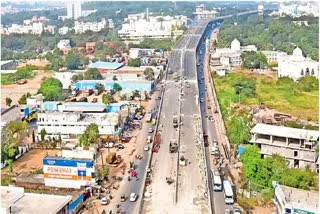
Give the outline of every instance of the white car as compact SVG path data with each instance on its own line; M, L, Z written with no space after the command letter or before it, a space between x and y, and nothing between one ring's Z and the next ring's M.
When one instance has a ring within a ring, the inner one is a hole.
M233 210L233 214L241 214L241 212L239 208L234 208Z
M135 202L137 199L138 195L135 193L131 193L130 196L130 202Z
M108 205L109 201L108 199L104 197L104 198L101 199L101 204L104 205Z
M144 151L149 151L149 146L147 145L144 146Z
M153 128L150 127L148 130L149 133L152 133L153 132Z

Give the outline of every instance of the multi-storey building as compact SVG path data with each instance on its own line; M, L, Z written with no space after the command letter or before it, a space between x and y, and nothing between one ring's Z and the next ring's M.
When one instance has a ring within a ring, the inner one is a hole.
M289 167L301 168L305 168L309 167L313 170L319 170L318 159L318 155L316 149L319 143L319 132L317 131L302 129L293 128L281 126L277 126L258 123L251 131L252 137L250 141L251 142L259 147L262 158L270 156L274 154L278 154L284 157L288 162Z
M280 59L280 57L288 55L287 54L287 53L279 51L261 51L266 57L268 62L278 62Z
M42 112L38 113L38 118L37 122L38 128L38 133L40 133L42 129L45 129L47 138L48 136L57 138L60 134L63 138L72 135L78 135L83 134L85 130L90 124L94 123L98 125L100 135L113 135L117 132L121 122L120 113L107 113L103 112L106 107L98 106L94 109L90 108L92 112L100 112L98 113L81 113L89 108L84 105L72 106L64 105L63 112L50 112L52 111Z
M82 16L82 14L81 1L73 0L69 0L71 1L67 1L67 18L70 18L77 19Z
M100 22L83 22L75 21L75 24L74 29L76 34L80 33L86 33L84 32L89 31L98 32L107 27L107 22L103 17Z

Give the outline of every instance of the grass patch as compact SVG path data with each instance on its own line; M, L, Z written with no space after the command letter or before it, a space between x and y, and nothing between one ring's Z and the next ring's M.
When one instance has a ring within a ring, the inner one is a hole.
M15 83L15 76L11 74L1 74L1 85L6 85Z
M235 91L233 84L242 79L253 79L256 84L256 97L246 97L240 95L241 104L248 104L246 105L254 104L258 105L260 102L264 102L266 106L281 112L286 113L299 118L307 120L319 121L318 112L319 105L318 100L319 91L304 92L293 90L299 88L297 83L296 87L285 82L280 82L264 76L255 77L249 76L243 73L229 73L224 77L214 76L214 80L218 98L221 110L224 117L226 116L226 109L231 105L229 104L238 102L239 98Z
M253 197L249 198L238 196L237 198L237 202L243 209L248 210L254 209L257 205L258 204L258 200L257 199Z

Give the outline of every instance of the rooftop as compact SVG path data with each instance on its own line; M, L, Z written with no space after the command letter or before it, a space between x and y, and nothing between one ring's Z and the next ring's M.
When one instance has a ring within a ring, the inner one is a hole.
M285 198L286 202L292 204L295 208L299 208L312 210L316 211L319 207L318 194L318 192L307 190L298 189L282 185L277 186L280 187L282 191L279 191L282 198Z
M90 63L89 66L89 68L106 69L115 70L123 66L123 63L116 63L106 62L98 61L94 63Z
M99 103L91 103L83 102L80 102L76 103L64 103L64 106L63 111L67 111L76 112L76 111L81 112L102 112L106 110L107 105Z
M58 212L66 205L72 200L72 196L64 196L44 194L24 193L24 189L20 187L11 187L1 186L1 199L2 197L1 207L4 208L12 207L12 213L19 214L34 214L35 211L39 213L43 213L54 214Z
M251 128L251 133L256 133L260 134L276 136L281 137L286 137L295 139L299 139L314 140L314 141L319 140L319 133L318 131L302 129L287 127L281 126L269 125L261 123L258 123L252 130Z
M2 66L11 62L15 60L6 60L4 61L0 61L0 66Z

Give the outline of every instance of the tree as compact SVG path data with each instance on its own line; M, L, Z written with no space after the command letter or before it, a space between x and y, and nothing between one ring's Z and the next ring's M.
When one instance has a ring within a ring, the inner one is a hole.
M31 66L26 66L22 68L19 68L15 74L17 79L26 79L32 77L33 73L33 71L31 71L35 68Z
M151 81L155 79L154 76L154 72L152 68L146 68L144 72L145 78L147 80Z
M93 123L89 125L84 132L80 137L79 142L80 140L80 145L86 147L90 146L92 144L98 143L97 142L99 138L99 132L98 125Z
M12 99L8 97L6 97L5 101L6 99L6 106L10 107L12 102Z
M45 137L47 133L44 127L43 129L41 129L40 133L41 141L44 141L45 139Z
M114 102L114 101L113 97L109 94L103 94L102 98L102 102L107 105L108 105Z
M230 133L230 138L231 142L238 145L241 144L249 142L250 138L250 128L248 127L243 119L244 118L236 118L234 117L231 122Z
M108 173L109 175L109 170L108 166L104 165L102 167L98 169L98 175L99 179L103 180L107 179Z
M247 97L254 97L256 94L256 83L254 79L246 78L242 78L238 80L233 84L233 86L235 90L237 95L243 95Z
M77 82L83 80L84 79L84 75L82 74L76 74L74 75L73 75L71 79L73 82Z
M57 79L52 77L48 79L41 83L40 88L38 91L38 93L42 93L44 96L44 100L47 101L56 101L61 99L62 97L62 83Z
M116 74L115 76L114 74L113 79L114 82L118 80Z
M250 69L264 68L267 64L268 65L266 56L261 52L249 51L243 51L245 52L241 53L242 65L242 67Z
M99 83L98 82L95 86L95 87L98 92L98 94L103 93L101 92L105 91L105 86L103 84Z
M118 92L122 90L122 86L121 88L120 84L116 83L114 83L113 88L116 92Z
M301 91L309 92L318 90L319 88L319 82L316 77L312 76L303 76L305 77L301 77L298 81L298 86Z
M67 56L66 59L66 64L67 68L72 70L77 69L80 65L81 64L79 55L73 51L70 51Z
M87 70L84 74L84 79L87 80L102 80L103 78L99 71L95 68L91 68Z
M23 94L19 100L18 101L19 104L22 105L27 103L27 98L31 97L31 94L28 92L27 94Z
M128 64L128 66L139 67L141 66L141 61L138 57L137 59L129 59Z

